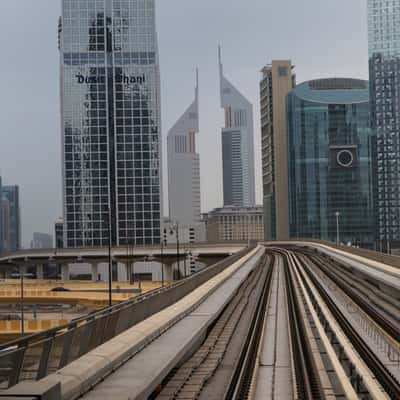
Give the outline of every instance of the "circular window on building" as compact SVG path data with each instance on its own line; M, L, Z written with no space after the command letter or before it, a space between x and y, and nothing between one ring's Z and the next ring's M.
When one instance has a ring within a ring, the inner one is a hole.
M354 157L353 153L349 150L347 149L343 149L338 152L336 158L338 165L342 166L343 167L350 167L353 165L354 161Z

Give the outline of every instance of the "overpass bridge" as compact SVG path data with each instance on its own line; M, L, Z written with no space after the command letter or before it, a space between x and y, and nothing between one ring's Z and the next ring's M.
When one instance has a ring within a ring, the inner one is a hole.
M128 270L133 263L146 259L158 262L163 264L165 268L166 280L172 280L172 268L177 259L183 260L189 252L199 260L207 265L212 264L233 254L243 249L247 246L247 242L240 243L201 243L197 244L189 243L181 243L178 257L176 244L162 246L138 246L132 247L120 246L111 248L111 259L114 264L124 264L127 270L127 277L129 272ZM101 263L108 263L109 257L109 247L95 247L97 248L57 249L36 249L24 250L0 256L0 272L4 277L8 277L13 269L35 267L36 269L36 275L39 279L43 279L43 268L44 264L52 263L59 265L61 272L62 280L67 281L70 275L69 271L71 264L90 264L91 268L92 280L96 282L98 274L98 265Z
M83 399L87 400L170 399L400 399L400 270L397 256L379 262L380 255L315 242L293 241L287 242L264 243L242 251L187 279L139 299L105 310L76 322L74 326L68 326L0 347L0 381L5 389L0 395L14 400L20 396L35 399Z

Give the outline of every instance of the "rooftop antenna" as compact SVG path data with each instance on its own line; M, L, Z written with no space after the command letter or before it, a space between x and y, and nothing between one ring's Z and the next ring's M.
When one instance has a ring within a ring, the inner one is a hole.
M222 55L222 53L221 44L220 46L219 44L218 49L218 56L219 62L220 74L222 78L223 72Z
M196 68L196 83L195 92L196 100L198 100L199 94L199 70L200 69Z

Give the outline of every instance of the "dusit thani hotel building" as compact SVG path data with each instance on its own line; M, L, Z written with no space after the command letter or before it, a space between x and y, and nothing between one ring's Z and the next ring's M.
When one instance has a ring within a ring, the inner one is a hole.
M103 246L108 245L110 225L112 245L146 245L159 243L162 215L160 105L160 84L154 0L63 0L59 29L59 40L61 64L61 94L63 174L64 240L67 247Z

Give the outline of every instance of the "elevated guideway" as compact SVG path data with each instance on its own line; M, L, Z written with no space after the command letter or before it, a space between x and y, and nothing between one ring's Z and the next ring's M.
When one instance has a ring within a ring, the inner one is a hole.
M49 363L45 374L28 358L23 357L19 383L0 393L0 397L8 395L11 399L23 395L37 395L39 399L62 399L169 400L288 399L400 399L400 336L398 274L396 266L325 244L308 241L262 243L255 248L237 254L224 262L182 282L174 291L160 293L166 306L148 313L137 321L124 325L123 321L133 315L133 308L122 308L114 321L111 312L105 325L95 318L93 324L86 320L81 331L69 342L87 345L87 335L90 343L85 352L64 365L61 361L55 369L54 362ZM102 329L118 325L112 337L105 337L101 343L91 342ZM23 351L31 357L38 351L33 342ZM60 349L56 336L49 349ZM147 305L159 303L161 297L155 296ZM6 366L0 354L0 375ZM174 297L178 290L185 295ZM30 369L37 373L27 376ZM17 351L9 348L2 351Z
M181 243L179 253L175 244L163 246L141 246L129 247L123 246L111 248L110 255L108 247L52 249L38 249L24 250L13 253L5 254L0 256L0 277L6 278L11 276L11 271L35 267L37 278L43 278L43 265L48 264L55 264L60 268L62 280L69 281L71 264L90 264L93 281L98 281L98 267L100 263L109 263L109 256L114 265L123 264L126 268L126 277L133 271L129 270L135 262L141 262L145 260L157 262L163 265L165 274L165 281L173 280L173 266L178 259L182 262L189 253L198 261L209 266L246 248L248 242L227 243Z
M43 249L36 249L24 250L0 256L0 265L6 266L10 263L21 263L29 261L33 263L48 262L48 261L70 263L81 261L91 261L108 260L109 252L108 247L93 247L87 248ZM146 256L152 256L158 258L164 257L168 259L173 257L176 261L177 251L176 245L167 245L163 247L159 246L136 246L128 250L126 246L112 247L111 252L112 258L116 260L125 260L128 258L136 259L138 258L142 259ZM201 258L210 256L225 257L233 254L245 248L248 242L236 243L224 242L226 243L199 243L195 244L191 243L181 243L181 256L183 257L182 249L184 248Z

